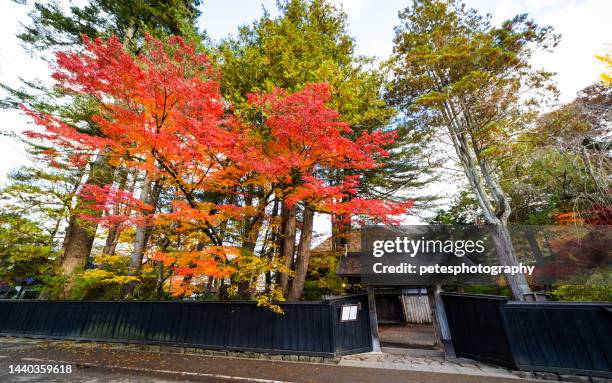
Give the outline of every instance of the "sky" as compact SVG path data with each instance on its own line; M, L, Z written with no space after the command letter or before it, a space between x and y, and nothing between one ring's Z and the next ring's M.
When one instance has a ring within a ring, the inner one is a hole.
M562 36L561 42L553 53L538 54L532 59L535 65L557 73L556 78L562 102L570 101L580 89L596 81L605 68L593 56L612 50L612 29L609 24L612 13L612 0L466 0L467 4L482 13L490 13L497 24L520 13L527 13L541 25L552 25ZM357 53L384 59L390 55L392 49L393 29L398 23L397 13L412 1L410 0L332 0L344 8L348 15L349 33L355 38ZM15 36L20 29L20 23L28 23L27 9L6 0L1 0L0 5L0 39L2 46L0 53L0 83L18 85L19 77L48 81L50 73L47 64L31 58L20 46ZM215 42L236 32L240 25L249 24L262 15L264 6L273 15L277 14L274 0L205 0L202 10L203 14L199 21L200 28L205 30ZM21 145L11 138L2 135L21 132L27 128L27 119L15 111L0 111L0 186L6 183L6 173L21 165L30 163Z
M534 57L534 64L557 73L558 86L561 91L561 101L570 101L577 91L597 80L599 75L604 69L594 56L612 49L612 30L610 16L612 12L612 0L466 0L466 4L482 13L490 13L493 17L493 22L498 24L520 13L527 13L541 25L550 25L563 36L560 44L552 54L541 54ZM364 55L382 58L388 57L392 50L393 29L398 23L398 11L410 4L412 0L335 0L334 2L342 6L348 14L349 32L356 40L357 52ZM263 6L275 15L275 0L207 0L203 15L199 24L200 28L205 29L213 39L220 39L234 33L239 25L249 24L255 18L261 16Z

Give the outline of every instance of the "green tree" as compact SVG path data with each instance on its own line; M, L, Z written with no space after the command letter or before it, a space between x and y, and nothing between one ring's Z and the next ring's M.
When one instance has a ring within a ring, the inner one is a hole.
M356 55L354 40L349 36L346 14L330 2L323 0L287 0L276 3L281 14L273 19L267 12L250 26L241 27L237 36L226 40L217 48L222 72L222 93L236 108L236 112L249 117L255 123L262 118L244 106L249 93L272 90L276 86L291 91L302 89L307 83L326 82L330 84L333 92L330 106L339 112L343 120L350 124L356 136L381 129L397 131L397 139L387 158L382 159L383 167L363 173L365 180L357 194L368 197L406 199L407 195L401 192L423 185L428 171L422 167L425 155L422 146L413 144L424 134L411 125L396 118L396 112L383 99L384 74L377 66L374 59ZM300 297L308 266L308 256L295 245L298 228L304 238L310 236L312 221L310 214L304 207L288 208L280 201L276 205L280 213L273 211L272 215L282 217L278 230L268 230L268 237L263 239L263 243L279 242L280 246L263 246L268 250L278 250L288 269L294 268L293 260L301 266L295 278L294 289L289 288L289 274L280 273L279 282L285 293L293 299ZM342 217L334 217L333 225L334 249L343 251L342 241L351 228ZM261 223L251 222L244 225L250 244L254 244L262 227ZM258 208L265 209L271 201L261 201L265 194L264 190L256 190L257 198L246 203L259 203ZM330 185L336 183L347 174L339 170L327 175ZM300 247L307 250L311 245L309 240Z
M50 240L49 245L57 248L62 237L63 229L66 225L72 209L72 196L75 192L84 173L83 169L78 169L72 172L52 168L46 169L35 167L22 167L8 174L8 186L0 191L0 202L12 212L21 216L32 219L40 223L40 228L48 234Z
M531 68L530 59L535 48L547 49L555 46L558 40L550 27L541 27L524 15L519 15L497 27L491 24L491 15L481 16L474 9L469 9L459 0L417 0L399 14L401 23L396 29L393 54L389 64L393 74L388 95L390 101L412 117L426 123L443 142L443 147L452 148L487 223L493 226L496 249L502 264L509 265L518 263L506 225L512 211L509 198L500 181L498 167L506 158L509 146L518 132L530 122L544 97L553 89L550 83L551 73ZM515 298L522 300L529 287L524 275L505 276Z
M608 153L612 145L608 136L609 126L612 121L612 89L601 82L585 88L579 92L576 99L540 116L532 129L520 135L512 147L512 160L501 164L503 184L511 197L514 206L510 221L518 223L545 224L554 223L555 214L574 213L577 218L587 219L598 211L602 212L612 204L609 191L611 187L612 161Z
M61 49L81 46L83 35L90 37L108 37L115 35L135 49L139 48L145 32L160 37L167 35L179 35L198 40L201 36L195 26L199 13L200 0L90 0L84 5L67 5L54 0L49 2L34 1L30 13L31 23L24 25L24 31L17 35L26 48L34 53L51 52ZM27 4L28 0L17 2Z
M4 208L0 213L0 285L16 286L30 284L40 290L46 283L49 276L53 273L57 254L52 247L52 238L39 227L40 223L24 218L19 214Z
M429 221L430 224L452 225L459 225L478 224L481 220L482 215L477 202L472 193L465 190L458 193L451 202L449 207L445 209L438 209L433 217Z

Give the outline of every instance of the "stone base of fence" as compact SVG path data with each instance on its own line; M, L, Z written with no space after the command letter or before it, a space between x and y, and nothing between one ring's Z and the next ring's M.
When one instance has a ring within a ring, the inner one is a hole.
M523 379L536 380L540 380L548 382L555 381L565 382L582 383L611 383L612 379L610 379L603 377L599 377L583 375L570 375L560 374L552 372L536 371L510 371L515 375Z
M22 340L26 339L44 342L48 344L69 344L75 347L86 348L97 348L118 349L139 351L165 353L174 353L200 355L214 357L220 357L241 358L298 362L326 364L338 364L341 358L339 357L332 358L328 357L288 354L273 354L257 352L249 352L225 350L215 350L202 348L160 345L137 343L125 343L94 341L85 341L73 340L24 337L4 337L0 336L0 338L9 339Z

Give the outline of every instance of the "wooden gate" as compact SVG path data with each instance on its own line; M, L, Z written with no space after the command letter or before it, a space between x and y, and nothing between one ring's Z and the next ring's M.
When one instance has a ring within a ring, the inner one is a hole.
M428 323L432 323L431 313L430 311L428 297L427 295L410 295L402 294L403 305L404 313L407 323L423 324Z

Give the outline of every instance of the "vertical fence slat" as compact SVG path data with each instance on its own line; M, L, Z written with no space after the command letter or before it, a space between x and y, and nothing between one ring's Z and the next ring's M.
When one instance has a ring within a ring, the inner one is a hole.
M4 333L4 325L8 318L12 310L12 307L14 303L11 301L5 301L3 302L2 302L0 307L2 308L0 311L0 333Z

